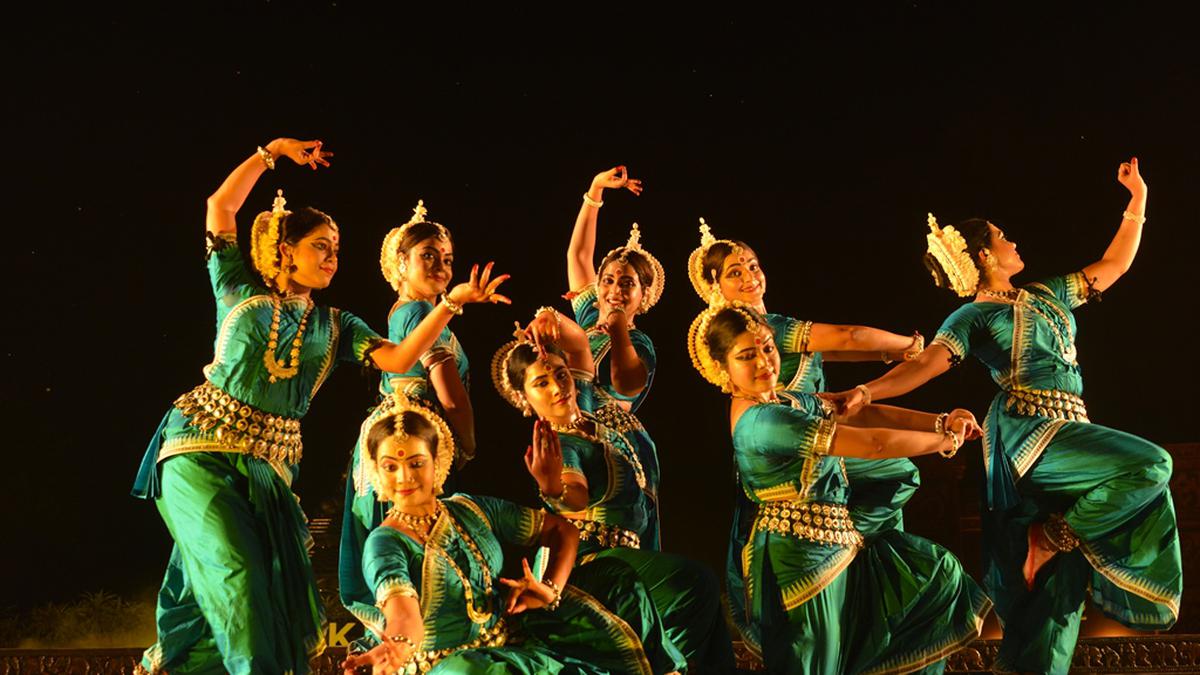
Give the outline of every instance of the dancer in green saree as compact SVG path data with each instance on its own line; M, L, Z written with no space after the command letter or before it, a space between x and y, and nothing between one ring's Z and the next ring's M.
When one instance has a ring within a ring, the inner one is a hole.
M701 299L711 304L738 301L755 308L770 325L781 362L778 383L780 389L810 393L826 391L825 361L881 361L910 360L922 351L924 342L920 335L904 336L865 326L820 323L767 312L764 299L768 280L756 252L742 241L714 238L707 223L701 218L701 242L688 259L688 273L694 289ZM903 528L903 507L920 486L919 471L910 460L902 458L870 461L847 457L843 459L851 489L848 509L858 531L869 538L878 532ZM745 596L740 553L745 548L756 510L735 480L734 516L726 562L726 589L730 620L750 652L761 658L758 628L749 622L743 600Z
M400 347L383 339L353 314L314 303L311 292L328 287L338 268L339 229L330 216L309 207L288 211L281 195L272 211L258 215L250 233L254 273L248 268L237 244L236 214L261 175L283 157L309 167L328 166L329 155L320 142L278 138L240 163L209 199L206 224L209 244L208 269L216 304L217 334L212 362L204 368L204 383L179 397L165 416L145 453L133 491L136 497L153 499L175 543L157 604L158 642L145 652L140 668L145 672L262 674L309 673L308 659L323 649L324 619L307 551L311 542L300 506L290 487L301 457L300 423L314 395L338 363L366 363L394 373L406 369Z
M575 320L586 332L595 367L593 414L632 441L647 478L651 511L642 546L650 550L661 550L660 514L658 510L659 462L656 445L636 413L649 394L656 370L657 358L653 342L646 333L634 327L635 318L645 314L658 302L663 293L665 274L660 262L641 245L638 225L634 223L628 242L604 255L598 267L594 262L598 215L605 189L625 189L639 196L642 192L641 180L629 177L626 167L618 166L595 176L579 210L567 253L569 293Z
M371 627L383 640L367 652L349 655L342 665L348 675L367 665L377 674L406 673L549 673L596 674L612 672L649 673L654 672L634 629L606 609L571 578L578 545L578 531L561 518L494 498L461 494L438 499L455 451L448 425L432 411L396 393L388 413L377 418L364 440L366 473L376 492L392 504L385 521L368 536L361 565L379 609L379 623ZM543 545L551 552L544 578L536 579L525 561L521 579L499 578L504 559L501 543L522 547ZM589 582L631 602L649 602L637 578L622 566L594 567Z
M731 394L730 425L742 490L759 506L749 540L741 554L749 619L761 630L763 660L770 672L831 674L941 672L946 657L976 637L991 603L950 553L932 542L892 529L865 540L846 509L849 489L842 458L882 459L940 452L951 457L966 439L981 433L972 415L963 409L939 415L875 405L851 417L833 418L829 406L812 394L776 389L780 361L769 324L751 306L736 302L707 308L693 324L688 338L694 364L705 378Z
M525 462L538 484L545 506L568 519L581 530L580 560L583 567L611 558L630 564L650 591L654 608L661 617L670 642L694 672L726 672L733 667L732 645L720 611L719 586L715 576L701 565L683 557L646 548L643 543L652 515L651 483L632 440L589 412L594 403L592 359L585 331L574 322L552 310L544 310L524 332L535 339L518 338L502 347L493 358L492 375L498 391L511 405L529 414L534 413L554 431L528 449Z
M367 535L385 519L388 503L377 498L370 481L365 478L368 465L362 459L365 436L379 418L389 413L394 390L421 400L442 414L456 433L455 465L462 466L475 452L474 414L468 394L469 368L466 353L448 324L467 303L509 303L509 299L496 291L509 275L491 276L491 263L481 271L473 267L468 281L450 288L454 250L449 229L431 220L421 200L407 223L390 230L381 247L381 271L399 297L388 315L388 338L404 349L406 370L380 378L380 404L363 420L347 474L339 559L339 593L342 604L366 626L381 624L373 594L362 575L362 554ZM377 636L367 634L363 646L371 646Z
M1182 590L1181 558L1174 509L1168 485L1173 463L1164 449L1136 436L1091 423L1083 399L1083 383L1074 340L1076 329L1073 310L1113 284L1130 268L1139 246L1148 191L1135 159L1118 167L1118 180L1132 194L1118 231L1102 258L1075 273L1017 287L1010 280L1025 266L1014 245L997 226L978 218L941 229L931 215L926 262L938 284L972 300L947 317L929 348L920 357L836 398L849 411L866 401L894 397L911 391L972 355L987 367L999 390L985 420L984 464L986 489L983 510L985 580L1005 629L996 669L1003 671L1063 673L1070 667L1086 595L1107 615L1134 629L1163 630L1175 624Z

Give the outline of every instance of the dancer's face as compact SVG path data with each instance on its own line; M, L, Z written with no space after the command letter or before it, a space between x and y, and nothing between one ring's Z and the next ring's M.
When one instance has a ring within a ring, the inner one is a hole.
M613 260L601 271L597 284L598 307L602 317L606 316L611 308L618 307L625 309L627 318L631 320L640 308L642 302L644 289L634 266L628 262L623 263L619 260Z
M406 254L407 270L405 274L406 290L409 296L415 299L432 300L446 291L452 278L453 246L451 240L435 236L431 236L409 249Z
M761 304L766 288L766 278L754 251L748 248L739 247L725 258L718 282L722 296L729 301L740 301L756 307Z
M734 392L754 396L770 392L775 388L780 367L780 358L768 328L758 325L756 330L743 332L736 337L725 360L724 366L729 375Z
M311 289L322 289L329 286L338 268L339 234L336 225L326 224L314 229L294 245L285 242L281 244L282 261L285 268L289 265L295 266L295 271L290 272L288 276L291 283Z
M435 498L434 493L434 458L426 441L412 436L404 438L389 436L378 445L376 465L382 493L390 496L390 500L403 511L421 515L431 506Z
M1009 278L1024 269L1024 264L1017 250L1017 245L1005 237L1005 233L995 225L988 223L991 231L991 239L988 246L991 257L996 260L997 273ZM988 270L985 264L984 269Z
M538 417L559 424L566 424L572 421L578 414L574 381L570 371L563 359L555 354L549 354L545 357L536 360L526 368L523 389L524 395Z

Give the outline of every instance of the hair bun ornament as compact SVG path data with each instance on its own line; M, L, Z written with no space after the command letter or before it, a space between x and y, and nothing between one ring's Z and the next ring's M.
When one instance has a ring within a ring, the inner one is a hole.
M262 212L256 217L251 232L251 259L254 266L269 287L273 287L281 271L279 245L283 235L282 229L283 219L291 213L285 209L286 200L283 196L282 189L278 189L271 212Z
M700 245L689 255L688 264L688 275L695 291L702 300L711 305L723 303L723 298L720 293L719 286L712 280L706 279L704 275L704 264L709 250L714 244L723 243L735 249L738 248L738 244L730 240L723 239L719 240L712 235L711 230L704 218L699 217Z
M753 307L741 301L734 300L720 303L712 303L693 320L688 332L688 350L693 366L705 380L729 393L730 389L728 373L710 352L706 338L706 334L713 318L722 311L729 310L738 313L749 327L762 323Z
M438 441L434 461L434 495L440 494L456 454L456 446L452 431L444 419L420 401L409 397L397 390L379 404L360 426L358 456L353 478L357 496L366 496L371 489L384 501L381 495L378 474L365 446L370 430L379 422L388 417L399 417L400 428L394 436L403 440L410 437L403 429L403 413L412 413L423 417L435 428Z
M423 199L419 199L409 220L400 226L391 229L385 236L381 247L380 262L382 274L393 290L399 292L404 279L399 270L401 258L400 245L409 227L422 223L427 223L436 227L438 231L438 239L445 240L449 238L448 228L439 223L428 220L428 212L424 205Z
M944 272L951 289L960 297L966 297L976 293L979 285L979 270L970 256L965 238L953 226L939 227L933 213L928 213L928 224L931 232L927 235L927 252L932 255ZM935 284L939 281L934 274Z
M629 238L625 244L610 251L601 260L608 261L615 255L622 264L628 264L628 253L635 252L644 257L652 269L653 278L651 284L643 290L643 300L637 312L644 314L656 304L662 296L665 283L665 273L660 261L641 245L641 234L639 226L635 221L631 227Z
M504 344L494 353L490 366L491 377L496 390L503 399L526 416L531 416L532 411L522 392L518 391L511 386L507 373L508 367L513 351L521 345L534 345L518 322L514 322L516 328L513 333L514 339Z

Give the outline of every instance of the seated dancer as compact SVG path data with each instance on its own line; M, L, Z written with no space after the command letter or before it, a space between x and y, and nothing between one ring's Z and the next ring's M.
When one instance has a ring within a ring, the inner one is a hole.
M328 287L338 267L339 229L331 217L313 208L288 211L281 195L272 211L259 214L251 230L252 261L258 277L247 268L237 243L236 215L259 177L282 157L310 167L327 166L329 154L320 142L278 138L240 163L207 200L208 269L216 304L217 335L213 360L204 369L205 382L179 397L164 417L145 454L133 490L134 496L153 499L175 543L157 603L158 642L144 654L139 672L182 674L223 670L231 674L309 672L309 658L324 649L324 617L307 550L311 542L300 506L290 487L301 458L300 418L307 412L313 396L338 362L367 363L389 372L402 372L411 366L401 347L383 339L353 314L314 303L311 292Z
M984 365L999 389L984 422L985 503L983 508L984 580L1005 628L996 668L1003 670L1065 673L1070 666L1086 595L1107 615L1132 628L1164 631L1176 622L1182 590L1181 558L1174 509L1168 485L1172 471L1172 459L1163 448L1131 434L1089 423L1076 347L1073 310L1115 283L1131 266L1140 242L1148 191L1135 159L1120 165L1117 180L1132 193L1119 228L1103 257L1075 273L1015 288L1011 280L1025 266L1014 245L997 225L975 218L941 229L931 215L926 262L938 285L973 299L947 317L928 350L881 377L836 397L847 408L911 392L972 354Z
M534 413L550 428L526 453L526 465L537 482L543 503L553 512L568 518L581 532L580 561L584 568L596 561L614 559L629 563L649 590L668 636L694 672L725 672L733 667L732 645L720 610L719 586L714 575L701 565L683 557L644 548L642 541L650 525L652 484L629 436L614 430L589 411L594 404L593 363L586 333L572 321L547 308L518 338L497 350L492 363L492 377L501 397L528 416Z
M844 457L879 459L935 453L952 456L967 438L980 434L972 414L962 409L939 415L875 405L849 417L831 418L832 406L812 394L776 389L780 360L769 323L751 307L737 301L707 309L693 323L688 337L694 365L706 379L731 394L730 425L742 489L759 507L748 542L742 554L749 620L761 629L763 659L770 673L819 673L910 672L927 668L938 673L944 666L940 661L976 637L991 603L951 553L932 542L892 529L865 540L846 509L849 488L842 464Z
M688 258L688 274L697 295L710 304L738 301L753 307L771 327L781 362L777 388L808 393L826 391L823 361L877 361L910 360L923 350L923 338L918 334L908 337L869 327L817 323L765 311L766 275L754 250L740 240L715 239L704 219L700 219L701 243ZM903 529L903 507L920 486L919 469L909 459L866 460L849 457L844 458L845 473L851 487L848 507L856 528L866 537L891 529ZM747 620L741 558L756 510L739 486L735 488L734 520L726 562L727 597L731 622L750 651L761 658L757 628Z
M592 389L596 398L592 412L606 425L625 435L632 441L647 478L651 510L648 527L641 541L648 550L661 550L660 515L658 509L659 462L655 443L635 414L648 395L654 376L657 359L653 343L648 335L634 327L635 318L646 313L662 297L665 275L660 262L640 245L640 228L634 223L627 243L611 251L602 258L597 272L594 259L598 215L605 189L626 189L638 196L642 191L641 180L629 178L626 167L618 166L594 177L578 214L567 254L569 293L576 322L586 330L596 374Z
M429 219L422 200L407 223L388 232L381 249L381 267L384 277L399 295L388 316L388 338L404 350L403 373L380 378L381 404L363 421L347 475L339 560L339 591L342 604L367 626L379 624L377 607L362 575L362 548L368 534L385 519L387 504L376 499L370 481L364 479L366 466L362 460L363 442L372 425L390 410L394 390L423 401L446 417L456 434L455 456L459 466L473 456L475 448L474 418L468 394L468 361L464 350L448 325L453 317L462 313L465 303L510 303L509 299L496 291L509 275L491 276L492 265L472 268L468 282L458 284L447 292L452 277L453 243L448 228ZM367 646L378 636L364 635Z
M383 641L364 653L350 654L342 665L347 675L366 665L375 673L569 673L654 672L632 629L601 606L589 593L567 583L578 549L578 531L559 517L494 498L461 494L438 499L456 449L449 426L434 412L396 392L386 414L376 417L364 439L363 472L377 494L392 504L382 525L368 535L362 561L363 574L380 610L372 629ZM546 574L540 580L533 575L527 561L522 561L524 574L519 580L499 578L504 561L501 544L547 547L550 553ZM617 595L649 601L640 583L626 567L610 566L590 581Z

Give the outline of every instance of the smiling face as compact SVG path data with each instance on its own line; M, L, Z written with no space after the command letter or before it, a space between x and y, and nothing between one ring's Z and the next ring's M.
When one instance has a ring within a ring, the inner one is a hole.
M526 399L538 416L557 424L568 424L578 416L579 412L575 397L576 392L573 377L563 358L555 354L550 354L538 359L526 367L522 390Z
M735 337L722 364L729 376L734 393L755 397L772 392L775 388L780 367L780 358L769 329L756 323L754 329L743 331Z
M989 223L988 226L991 232L991 236L987 249L991 258L995 260L996 268L994 273L983 258L984 252L980 251L980 267L987 274L1008 278L1023 270L1024 264L1017 250L1017 244L1007 239L1003 231L993 224Z
M389 435L378 444L376 451L376 469L379 480L379 489L402 511L407 513L422 514L432 509L435 499L435 461L427 441L412 435L405 436Z
M738 247L725 258L718 279L718 286L723 297L728 301L740 301L755 307L761 306L766 288L766 278L754 251L746 247Z
M295 270L289 272L288 277L291 283L311 289L322 289L329 286L338 268L339 234L336 225L331 222L314 228L294 244L285 242L280 244L281 258L285 267L294 266Z
M415 299L432 300L446 291L452 278L453 246L448 237L430 236L410 248L403 254L406 263L405 288L409 296Z
M597 293L598 307L602 317L607 315L612 308L617 307L624 309L628 318L632 320L642 305L644 290L640 277L633 263L628 261L623 262L617 259L608 263L601 271L597 280Z

